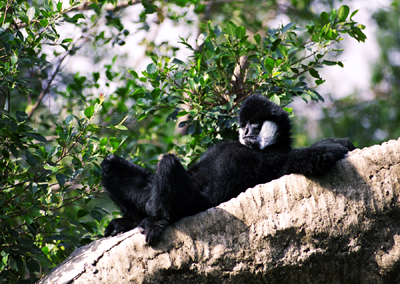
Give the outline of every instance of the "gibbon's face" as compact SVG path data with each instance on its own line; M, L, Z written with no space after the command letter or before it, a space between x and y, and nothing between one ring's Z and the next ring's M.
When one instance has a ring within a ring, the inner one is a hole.
M244 145L252 149L258 150L262 150L266 147L275 143L277 137L278 125L272 121L267 120L261 123L249 121L241 123L239 131L239 142Z

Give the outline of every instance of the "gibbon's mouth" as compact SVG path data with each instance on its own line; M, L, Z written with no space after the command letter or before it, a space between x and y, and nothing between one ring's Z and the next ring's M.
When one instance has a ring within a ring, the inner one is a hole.
M257 136L253 135L247 135L249 136L244 136L243 139L256 140L257 140Z
M246 135L248 136L244 136L243 139L244 141L253 142L259 141L257 140L257 136L255 135Z

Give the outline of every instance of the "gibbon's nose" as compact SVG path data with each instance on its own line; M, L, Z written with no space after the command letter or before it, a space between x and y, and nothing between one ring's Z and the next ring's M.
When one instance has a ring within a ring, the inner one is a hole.
M250 127L249 123L247 123L244 129L244 136L248 136L250 132Z
M244 135L247 136L258 135L260 131L259 130L257 126L253 125L252 125L249 123L247 123L244 129Z

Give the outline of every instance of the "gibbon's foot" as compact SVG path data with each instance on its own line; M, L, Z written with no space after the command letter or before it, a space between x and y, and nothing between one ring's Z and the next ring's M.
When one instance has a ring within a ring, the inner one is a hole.
M146 242L151 245L155 243L160 239L161 235L165 228L165 227L169 225L169 223L167 220L155 217L148 217L144 219L143 219L139 226L139 232L145 235L146 237Z
M105 230L104 236L107 237L111 236L115 236L120 233L126 232L138 226L131 220L124 218L118 218L116 219L111 220L109 224Z

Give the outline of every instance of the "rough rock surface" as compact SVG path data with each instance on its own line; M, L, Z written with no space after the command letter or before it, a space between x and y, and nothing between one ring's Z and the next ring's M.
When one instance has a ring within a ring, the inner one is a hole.
M400 283L400 139L368 148L353 151L324 177L308 179L299 175L290 175L248 190L230 201L191 217L185 218L169 227L158 245L151 247L145 244L144 237L136 229L118 236L99 240L79 249L38 283L252 283L369 283Z

